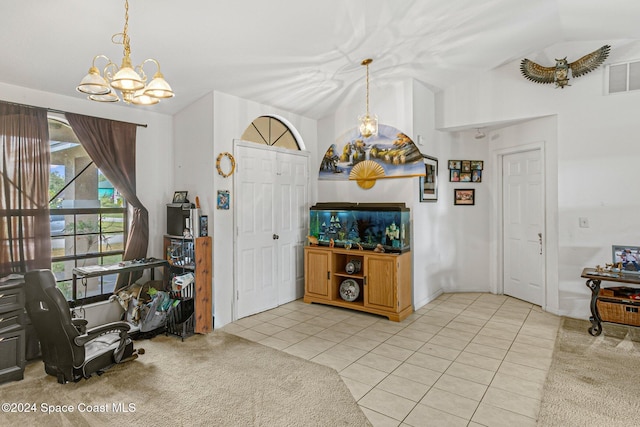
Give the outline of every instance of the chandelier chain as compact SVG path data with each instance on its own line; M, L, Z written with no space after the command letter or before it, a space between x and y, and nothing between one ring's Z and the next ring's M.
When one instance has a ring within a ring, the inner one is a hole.
M124 53L125 57L130 57L131 52L130 45L130 40L128 34L128 25L129 13L128 15L129 7L128 0L125 0L125 22L123 32L114 34L112 37L112 42L115 44L119 44L123 45L124 49Z
M369 116L369 64L366 64L366 115Z

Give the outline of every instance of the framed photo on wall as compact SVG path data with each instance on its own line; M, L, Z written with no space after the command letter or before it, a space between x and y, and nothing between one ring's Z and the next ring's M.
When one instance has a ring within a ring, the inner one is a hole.
M475 189L454 189L454 205L475 205Z
M423 177L419 177L419 182L420 202L433 202L437 201L438 181L438 160L434 157L423 155L423 159L425 166L426 175Z
M227 190L218 190L217 195L217 209L227 210L229 209L230 199L230 192Z

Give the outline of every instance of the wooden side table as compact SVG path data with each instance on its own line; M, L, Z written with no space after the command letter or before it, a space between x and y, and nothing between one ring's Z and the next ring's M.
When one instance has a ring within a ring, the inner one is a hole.
M590 307L592 316L589 319L592 325L588 330L592 336L597 336L602 333L602 322L609 322L633 326L640 326L640 300L628 298L612 296L603 296L601 290L601 283L604 281L609 282L622 283L631 287L640 286L640 275L636 274L609 272L599 272L593 268L584 268L580 277L587 279L586 285L592 292ZM614 319L602 317L598 307L599 304L605 303L610 306L617 307L617 311L620 315Z

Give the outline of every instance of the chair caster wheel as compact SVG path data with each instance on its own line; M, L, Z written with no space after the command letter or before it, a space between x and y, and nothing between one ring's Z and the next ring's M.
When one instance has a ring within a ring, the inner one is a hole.
M137 353L141 355L144 354L145 354L145 350L143 348L139 348L138 350L137 348Z

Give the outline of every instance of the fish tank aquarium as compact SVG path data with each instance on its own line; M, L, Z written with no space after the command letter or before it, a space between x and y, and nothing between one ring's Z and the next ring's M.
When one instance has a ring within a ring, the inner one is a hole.
M341 203L318 203L310 208L310 227L309 236L316 237L318 245L329 246L333 240L334 247L343 247L349 249L358 249L371 250L384 248L384 252L401 253L411 250L410 233L410 211L404 203Z

